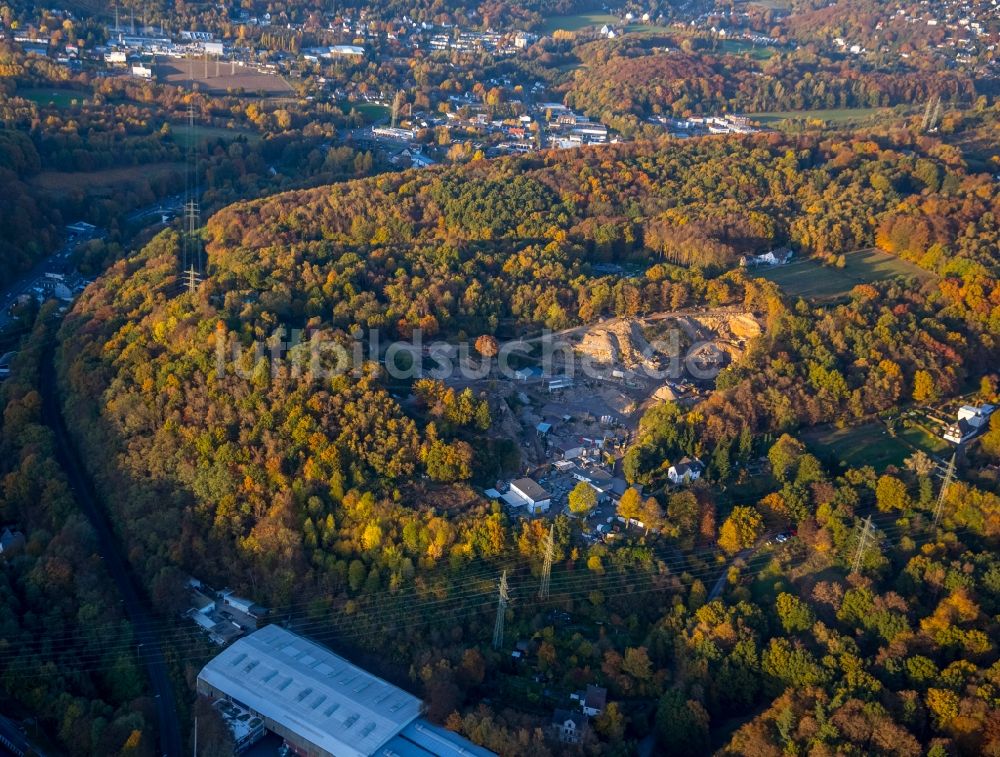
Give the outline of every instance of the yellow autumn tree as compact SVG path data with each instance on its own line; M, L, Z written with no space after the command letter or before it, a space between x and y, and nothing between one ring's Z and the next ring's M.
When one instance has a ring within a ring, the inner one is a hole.
M763 530L763 519L756 509L750 506L737 506L733 510L720 529L718 543L721 548L730 555L754 545Z

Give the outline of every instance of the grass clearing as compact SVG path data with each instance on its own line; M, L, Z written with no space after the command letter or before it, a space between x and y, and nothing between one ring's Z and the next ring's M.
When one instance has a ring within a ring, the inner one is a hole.
M353 110L357 111L362 117L366 124L370 124L375 123L389 117L392 109L387 106L377 103L357 102L345 102L338 103L344 113L348 114Z
M821 459L834 460L856 468L866 465L871 465L878 471L884 470L888 465L902 466L904 461L913 451L898 438L891 437L884 425L876 422L859 426L843 428L827 427L810 429L800 434L800 439Z
M188 124L170 124L171 133L176 143L183 148L187 148L191 145L192 139L196 139L199 146L207 142L221 139L230 141L240 137L246 137L248 141L255 142L261 140L261 135L245 129L204 126L196 125L193 130Z
M913 277L922 282L935 278L933 274L897 257L876 249L868 249L845 253L845 267L841 269L823 265L817 260L809 258L795 259L787 265L753 270L753 275L775 282L789 295L815 299L826 299L844 296L856 285L898 277Z
M870 107L868 108L845 108L766 112L749 114L751 118L765 125L769 124L773 125L785 121L819 120L829 124L842 124L854 121L859 121L894 113L894 109L886 107Z
M42 106L51 105L58 108L66 108L76 104L82 104L85 100L90 98L92 93L88 91L44 88L17 89L16 95Z
M879 473L890 465L902 467L905 460L917 450L921 450L932 456L944 456L951 446L941 438L933 436L918 426L900 427L893 436L881 422L872 422L859 426L840 428L829 426L812 428L802 432L798 437L821 459L839 461L850 467L872 466Z
M554 16L546 18L541 29L543 34L551 34L559 30L573 32L595 26L599 27L605 25L618 25L621 21L615 16L610 14L598 12L590 12L577 14Z
M654 24L641 22L629 24L624 27L624 32L632 34L661 34L674 31L670 27Z
M778 51L773 47L757 45L751 42L744 40L727 39L720 43L720 51L728 54L741 56L748 53L753 60L768 60Z
M790 0L750 0L744 4L748 6L755 5L760 6L771 10L782 11L790 11L792 6Z

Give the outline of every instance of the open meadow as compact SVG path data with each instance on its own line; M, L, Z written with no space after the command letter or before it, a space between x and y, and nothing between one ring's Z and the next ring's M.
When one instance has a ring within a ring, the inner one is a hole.
M220 139L230 141L244 136L249 142L255 142L261 139L261 135L246 129L196 125L193 129L187 124L171 124L171 133L176 143L186 149L191 145L193 138L198 146L202 145L206 142Z
M747 114L753 119L764 125L775 127L785 122L819 121L829 125L840 125L893 116L897 113L897 109L884 107L858 107L856 108L839 108L764 112Z
M570 15L560 15L546 18L540 31L544 34L551 34L556 31L560 30L572 32L579 31L591 27L599 27L605 25L617 25L621 23L615 15L599 12L586 12Z
M25 89L17 89L16 95L42 106L50 105L60 108L64 108L76 104L81 104L92 95L89 91L48 88L29 88Z
M856 468L869 465L879 472L891 465L901 467L906 459L919 449L932 456L944 456L952 447L943 439L931 435L917 425L898 429L893 436L882 422L873 422L858 426L839 428L828 426L817 427L801 432L800 437L821 459L843 463L847 466Z
M752 274L777 283L788 295L816 299L831 299L846 295L855 285L899 277L913 277L923 282L932 279L934 275L907 261L873 248L846 253L844 268L837 268L826 265L815 259L795 259L787 265L755 269Z

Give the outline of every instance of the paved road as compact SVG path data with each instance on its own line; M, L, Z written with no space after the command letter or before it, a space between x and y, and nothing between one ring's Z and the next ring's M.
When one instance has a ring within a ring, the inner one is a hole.
M760 539L755 546L745 549L738 553L729 560L723 568L707 598L708 603L719 597L727 584L729 569L734 566L742 566L746 561L764 547L770 544L771 534L764 534Z
M125 610L134 630L139 659L146 670L155 699L161 754L170 757L180 757L182 740L175 696L153 615L124 556L123 551L103 509L98 503L98 497L68 433L58 400L53 359L53 349L50 344L43 362L40 388L43 393L43 410L45 421L52 429L55 435L57 460L65 471L77 502L96 532L99 552L122 597Z

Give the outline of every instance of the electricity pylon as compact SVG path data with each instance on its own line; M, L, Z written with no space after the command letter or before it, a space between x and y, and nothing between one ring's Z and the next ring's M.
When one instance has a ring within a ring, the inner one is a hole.
M509 599L506 569L502 574L499 586L499 592L498 605L493 638L493 648L498 650L502 647L503 643L505 615Z
M866 549L866 543L872 528L870 514L865 520L857 548L855 554L851 573L856 574L860 572L861 565Z
M197 290L198 285L200 282L200 278L193 265L186 271L185 278L185 285L189 294L194 294Z
M546 542L541 582L538 598L545 600L549 597L550 582L552 566L554 555L554 525L551 525Z
M935 509L933 522L935 529L938 524L942 513L947 491L953 480L955 471L956 455L958 453L953 453L948 465L942 485L939 494Z
M183 211L185 234L183 241L183 253L182 270L201 271L202 265L200 243L195 236L200 224L200 206L198 200L198 187L197 168L195 118L194 103L192 99L188 104L188 113L189 139L186 172L186 198ZM192 290L189 277L188 288Z

